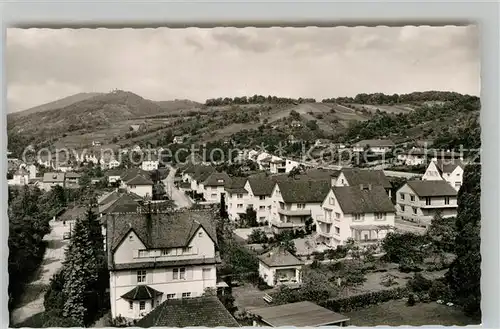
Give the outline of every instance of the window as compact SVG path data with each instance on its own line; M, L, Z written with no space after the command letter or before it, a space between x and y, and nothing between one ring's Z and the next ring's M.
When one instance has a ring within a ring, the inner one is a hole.
M415 207L411 208L413 209L413 212L416 216L417 212L417 208L413 208Z
M269 211L271 208L270 204L268 207Z
M129 238L130 241L133 241L133 235L130 235Z
M335 205L335 201L334 197L330 197L329 200L329 204L331 205Z
M335 226L335 234L338 234L336 235L340 234L340 228Z
M375 219L378 220L384 220L386 215L386 213L376 213L375 215Z
M426 205L431 205L431 198L429 197L424 198L426 199Z
M129 301L129 310L133 310L133 302L131 301Z
M148 257L149 256L149 252L146 250L139 250L139 256L140 258L144 257Z
M410 195L410 199L412 202L415 201L415 196L414 195Z
M297 204L297 208L300 209L301 209L305 208L305 204Z
M146 280L146 271L144 270L141 270L137 271L137 282L140 283L144 283Z
M177 294L167 294L167 299L174 299L176 295Z
M461 187L461 183L459 182L455 182L455 186L456 188L460 188Z
M191 293L189 292L184 292L186 293L182 293L182 298L187 298L191 297Z
M405 206L404 205L400 205L402 213L403 212L405 211Z
M340 213L335 213L335 217L337 220L340 219Z
M265 200L265 196L259 196L259 200Z
M403 200L405 199L405 194L404 193L400 193L400 199Z
M205 280L210 279L211 275L211 269L209 268L204 268L202 272L203 278Z
M139 309L142 311L143 310L145 310L145 301L140 301L139 305Z
M211 198L216 198L217 196L217 194L211 194Z
M202 237L203 236L203 232L201 231L199 232L198 233L198 237Z
M243 194L237 194L237 198L239 198L239 199L243 198Z
M192 253L192 247L184 247L186 248L182 248L182 253L184 254L188 254Z
M265 206L259 206L259 210L265 210Z
M162 256L172 255L173 251L172 249L163 249L161 252Z
M261 216L260 218L259 216L259 221L263 222L267 219L266 218L265 216Z
M362 221L364 219L364 215L362 214L354 214L353 220L356 221Z
M341 179L341 184L344 184L344 179Z
M445 205L449 205L450 201L450 198L449 197L445 197L444 200Z
M237 204L237 208L243 208L243 204Z
M185 280L185 268L174 268L173 271L173 279L176 280Z

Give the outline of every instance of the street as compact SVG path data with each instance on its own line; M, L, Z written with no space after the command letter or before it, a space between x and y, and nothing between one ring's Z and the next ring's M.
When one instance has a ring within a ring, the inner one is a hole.
M175 175L177 169L169 165L169 173L163 182L164 182L166 191L171 200L175 201L176 208L191 208L192 204L191 200L181 191L175 187L174 183L174 179Z
M47 241L47 248L41 265L38 271L35 275L35 280L28 284L19 304L20 306L11 313L11 320L13 324L21 323L30 317L36 314L44 311L44 296L46 288L49 284L52 277L61 267L64 260L65 252L65 248L70 240L63 240L63 233L70 230L70 222L67 221L65 227L62 222L50 220L51 232L44 237L44 240Z

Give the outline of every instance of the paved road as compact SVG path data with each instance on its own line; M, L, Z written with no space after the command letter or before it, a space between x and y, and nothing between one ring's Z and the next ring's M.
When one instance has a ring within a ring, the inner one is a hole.
M44 296L46 288L54 274L61 268L65 253L64 252L69 240L63 240L63 233L69 230L70 221L67 221L65 227L62 222L56 221L50 221L51 232L44 237L47 242L47 248L41 265L36 276L35 280L30 283L26 288L20 303L21 306L14 310L11 315L11 320L13 324L17 324L36 314L44 311Z
M175 203L177 208L191 208L192 204L191 200L181 191L175 187L174 183L174 179L175 175L177 169L170 166L168 175L163 182L164 182L167 194Z

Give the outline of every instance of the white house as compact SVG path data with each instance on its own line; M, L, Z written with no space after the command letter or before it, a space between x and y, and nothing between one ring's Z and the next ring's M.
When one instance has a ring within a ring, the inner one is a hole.
M8 185L28 185L30 177L29 178L29 173L24 167L20 167L19 169L14 172L12 179L8 180Z
M269 162L269 169L270 173L274 174L279 173L286 173L286 159L278 158L280 157L275 157L273 156Z
M429 154L426 150L414 148L407 151L401 153L397 155L397 158L398 162L408 166L413 166L422 165L427 163L429 158Z
M372 140L363 140L356 143L353 147L353 151L356 152L363 152L366 150L368 150L376 154L383 154L388 152L394 148L395 146L394 142L390 140L384 140L374 139Z
M455 159L438 159L440 160L431 161L428 166L421 180L433 181L434 180L444 180L450 184L455 190L459 190L463 182L463 174L465 166L461 160Z
M334 187L330 190L322 203L322 207L323 213L317 217L316 235L317 241L331 248L334 248L345 243L350 238L357 242L366 243L378 242L385 237L387 233L393 230L395 223L395 208L382 186L377 186L368 185L364 186L350 186Z
M246 205L244 204L239 208L245 208L251 205L257 214L257 221L261 223L270 222L271 218L272 198L271 198L275 183L275 181L273 178L264 176L255 176L253 177L249 177L245 184L244 189L248 191L247 200L248 200Z
M443 217L451 217L457 215L457 191L447 182L443 180L414 180L408 182L398 190L396 198L397 206L396 205L397 213L402 219L424 224L429 225L436 214L439 213Z
M157 155L153 154L148 154L143 160L141 166L142 170L147 171L153 171L158 169L159 165L159 160Z
M387 178L382 170L361 169L355 168L345 168L341 170L341 171L335 183L335 186L358 186L363 185L382 186L385 190L388 196L390 197L392 193L392 186L390 182Z
M108 267L110 274L110 301L112 319L121 316L127 319L140 319L166 300L201 296L207 288L217 288L216 266L220 261L215 230L210 212L202 211L185 211L166 214L115 214L107 215L105 223L108 259Z
M107 178L109 183L114 183L121 180L122 171L121 170L113 169L106 172L105 175Z
M247 178L236 177L232 177L230 185L224 186L225 192L225 196L226 208L228 215L229 219L235 221L239 219L241 214L246 213L246 209L249 207L253 207L253 198L249 196L249 191L244 188L247 183Z
M304 266L304 262L297 258L284 248L282 246L278 246L259 256L259 275L264 281L268 285L272 287L279 285L285 285L292 284L296 285L302 283L302 271Z
M182 144L184 141L184 136L175 136L173 140L173 143L178 144Z
M50 190L53 186L60 185L58 186L64 187L65 178L65 174L63 173L51 172L53 173L45 173L43 177L42 181L40 185L41 189L45 190L46 191Z
M279 233L289 230L305 230L306 222L309 218L313 218L313 226L315 223L314 219L322 213L321 205L331 186L329 180L321 180L315 181L288 179L287 180L279 180L275 185L272 194L272 214L270 223L275 233Z
M37 168L34 164L30 164L26 166L26 170L28 170L29 174L29 179L33 179L33 178L37 177L38 170Z
M153 193L153 187L154 183L151 179L148 173L138 168L133 168L121 176L122 187L126 188L128 192L134 193L142 197L152 197Z
M92 146L101 146L101 142L99 141L92 141Z
M225 195L225 191L224 187L231 185L231 177L227 173L223 172L221 173L217 172L213 172L202 182L203 190L203 194L204 198L207 202L214 203L220 203L221 199L221 195Z

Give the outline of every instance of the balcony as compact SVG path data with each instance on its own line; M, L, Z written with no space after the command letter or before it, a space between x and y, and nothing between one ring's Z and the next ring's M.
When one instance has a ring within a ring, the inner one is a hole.
M432 203L428 205L426 204L416 205L423 209L451 209L456 208L459 206L456 204L452 204L436 203L432 204Z
M299 223L287 222L283 222L276 220L272 220L271 222L272 226L274 226L278 228L288 228L292 229L297 228L301 228L305 227L305 223Z
M317 221L325 223L330 223L331 225L334 221L333 217L331 218L327 217L323 215L318 215L316 218Z
M310 216L311 214L311 210L305 209L298 209L294 210L278 208L277 210L279 214L286 216Z
M324 237L331 238L333 237L333 232L331 231L327 232L323 231L317 231L317 234Z

